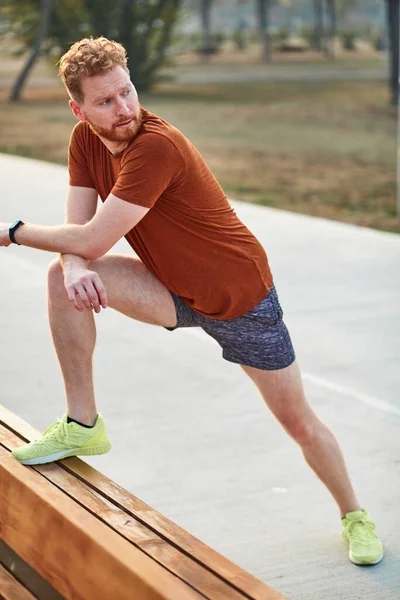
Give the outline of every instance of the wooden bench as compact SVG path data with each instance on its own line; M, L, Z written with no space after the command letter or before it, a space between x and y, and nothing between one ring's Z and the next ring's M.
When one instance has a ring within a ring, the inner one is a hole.
M30 467L21 465L9 455L12 449L39 437L40 433L18 417L0 405L0 598L4 600L144 600L188 600L201 599L224 600L284 600L283 596L255 578L198 540L78 458L70 458L52 464Z

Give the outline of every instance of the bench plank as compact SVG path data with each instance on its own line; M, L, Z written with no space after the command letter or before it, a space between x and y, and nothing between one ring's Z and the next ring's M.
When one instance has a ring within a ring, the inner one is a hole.
M8 571L0 564L0 600L36 600L36 597L34 596L14 578L12 574Z
M204 544L200 541L78 458L70 458L55 464L35 467L42 475L69 492L90 511L98 515L101 519L177 575L203 593L217 599L232 599L246 597L253 600L284 600L283 596ZM0 405L0 421L3 425L0 442L7 448L11 449L27 441L40 437L40 433L23 420ZM226 585L230 586L227 593Z
M12 549L0 538L0 564L25 588L36 598L44 600L65 600L65 597L60 594L36 571L27 563Z
M19 464L4 448L0 448L0 487L2 491L0 502L0 529L3 540L50 583L55 589L69 600L86 600L91 597L100 600L173 600L199 600L202 596L197 593L145 555L115 532L108 528L44 478L38 473Z
M147 527L128 513L102 496L99 491L90 487L66 471L57 464L53 463L46 465L39 465L32 468L76 501L87 510L111 528L166 568L172 573L208 597L218 600L243 600L243 594L235 590L230 583L221 578L171 544L157 533ZM0 426L0 443L7 449L19 446L24 443L12 432Z

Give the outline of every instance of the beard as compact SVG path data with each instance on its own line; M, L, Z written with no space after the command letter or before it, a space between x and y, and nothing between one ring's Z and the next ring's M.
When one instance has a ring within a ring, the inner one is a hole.
M110 142L116 143L129 142L140 132L142 125L142 110L140 107L138 116L132 114L125 117L117 122L110 128L106 128L98 125L86 117L88 124L93 132L100 137L105 139ZM129 127L122 129L117 126L128 121L132 121Z

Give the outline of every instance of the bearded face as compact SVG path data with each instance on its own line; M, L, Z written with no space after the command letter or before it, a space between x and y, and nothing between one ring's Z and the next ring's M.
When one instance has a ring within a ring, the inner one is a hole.
M109 142L114 150L119 151L137 135L141 127L142 119L141 109L136 90L130 80L129 73L120 65L111 70L95 76L82 78L81 82L83 101L80 105L75 101L69 102L75 115L80 120L87 121L93 132L103 139L105 143Z
M125 118L116 122L110 127L105 127L91 120L87 116L87 121L92 131L100 137L108 141L116 143L123 142L129 142L136 136L140 129L142 121L142 116L140 111L138 117L134 114L130 114Z

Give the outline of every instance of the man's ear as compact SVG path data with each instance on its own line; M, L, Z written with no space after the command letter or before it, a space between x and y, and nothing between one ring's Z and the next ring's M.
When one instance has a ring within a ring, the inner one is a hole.
M69 100L69 105L73 113L77 119L81 121L85 121L87 120L86 116L82 110L80 105L74 100L70 99L72 100Z

